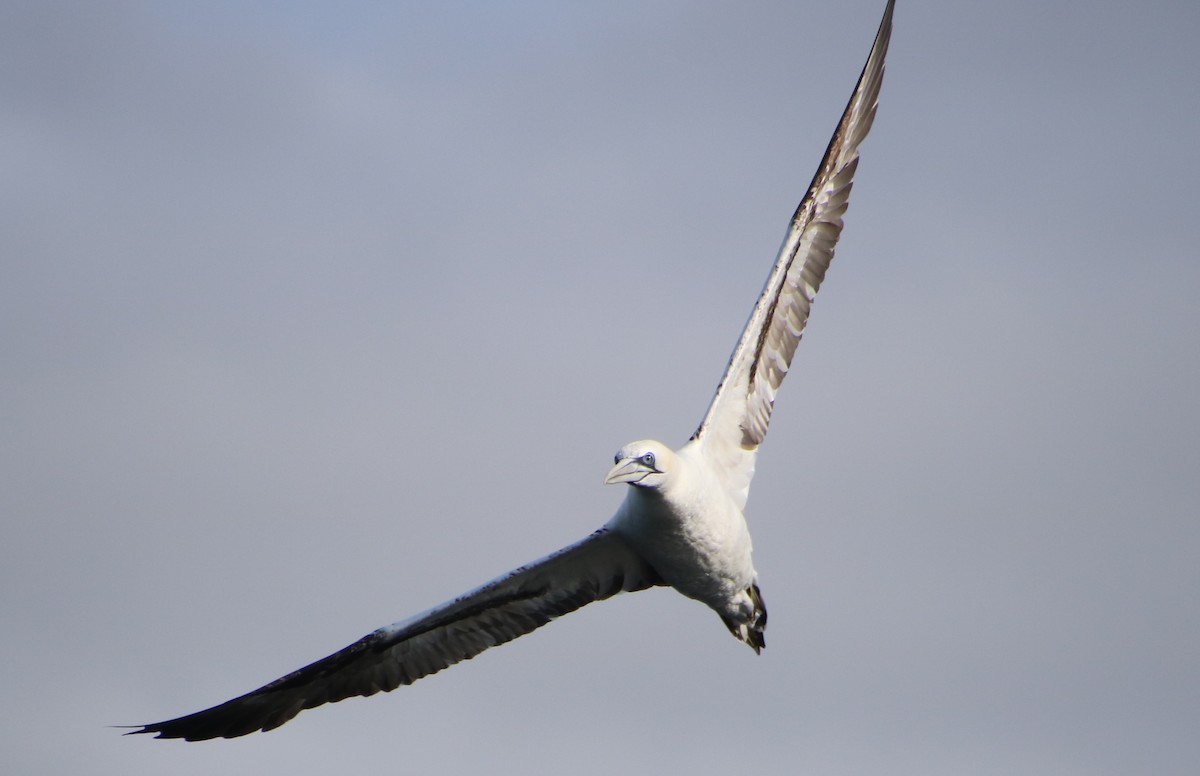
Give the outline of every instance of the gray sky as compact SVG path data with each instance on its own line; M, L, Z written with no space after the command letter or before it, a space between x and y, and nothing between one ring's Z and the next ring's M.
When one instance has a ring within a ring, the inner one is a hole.
M1193 3L1057 2L937 3L900 0L879 117L865 148L844 237L775 414L749 504L758 571L771 616L767 650L757 659L703 606L661 589L591 606L531 636L393 694L309 711L274 733L195 745L124 737L107 727L176 717L239 694L584 535L607 519L623 494L600 481L619 445L646 435L681 444L697 424L863 62L884 2L836 3L182 4L0 4L0 636L0 747L8 773L156 774L389 772L610 774L621 768L693 773L946 774L1192 774L1200 755L1200 409L1200 264L1197 248L1200 5Z

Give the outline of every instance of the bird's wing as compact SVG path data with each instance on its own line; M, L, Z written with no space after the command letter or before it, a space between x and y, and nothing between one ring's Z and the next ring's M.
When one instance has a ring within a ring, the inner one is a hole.
M810 308L834 254L857 165L859 145L867 135L875 115L891 30L894 0L889 0L870 54L813 181L790 222L778 256L759 299L734 350L725 373L703 421L692 437L726 480L727 489L744 505L754 469L755 452L766 434L777 390L785 377L809 316Z
M131 733L154 733L160 738L181 738L194 741L221 737L230 738L278 727L306 709L354 696L368 696L405 685L528 633L559 616L624 591L637 591L662 583L657 573L617 535L603 528L587 538L420 615L377 630L344 649L247 694L208 709L175 719L142 726Z

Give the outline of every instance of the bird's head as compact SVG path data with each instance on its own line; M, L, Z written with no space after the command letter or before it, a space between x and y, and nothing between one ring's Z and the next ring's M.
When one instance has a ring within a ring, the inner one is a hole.
M643 488L658 489L666 481L671 471L675 455L665 444L651 440L641 440L624 445L614 457L614 466L605 477L605 484L625 483Z

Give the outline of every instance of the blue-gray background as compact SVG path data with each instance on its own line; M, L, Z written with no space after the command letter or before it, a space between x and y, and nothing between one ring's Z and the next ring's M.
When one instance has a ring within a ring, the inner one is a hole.
M1200 757L1200 325L1197 203L1200 198L1200 4L1113 2L936 3L901 0L878 121L864 151L843 241L780 401L749 504L758 568L771 615L768 649L757 659L703 607L665 590L614 599L408 689L309 712L272 734L195 745L123 737L105 725L154 721L218 703L579 537L605 521L623 493L600 484L614 449L635 437L682 443L698 421L869 48L883 2L832 3L4 3L0 8L0 685L0 749L7 773L485 773L1192 774Z

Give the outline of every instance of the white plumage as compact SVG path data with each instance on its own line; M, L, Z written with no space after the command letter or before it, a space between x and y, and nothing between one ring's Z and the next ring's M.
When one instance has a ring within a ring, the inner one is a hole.
M743 515L758 449L766 434L776 394L788 370L840 234L858 158L858 149L874 118L890 35L894 0L889 0L870 55L809 189L790 222L780 251L703 421L687 444L677 450L648 439L621 448L605 481L629 485L623 504L603 528L581 541L415 617L379 629L342 650L245 695L191 715L140 727L132 732L192 740L237 736L278 727L306 708L395 689L534 630L558 616L619 593L666 584L714 609L735 637L759 651L764 645L766 614L752 561L750 535Z

